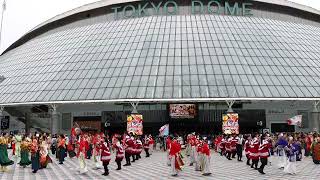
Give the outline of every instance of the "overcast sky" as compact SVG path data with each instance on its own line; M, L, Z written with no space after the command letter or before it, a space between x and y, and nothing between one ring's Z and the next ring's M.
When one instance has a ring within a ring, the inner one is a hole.
M100 0L6 0L7 6L4 16L2 36L0 52L4 51L5 49L31 29L41 23L59 14L72 9L80 6L86 4L98 1ZM320 0L290 0L299 3L304 4L309 6L320 10ZM3 3L3 0L0 0L1 4Z

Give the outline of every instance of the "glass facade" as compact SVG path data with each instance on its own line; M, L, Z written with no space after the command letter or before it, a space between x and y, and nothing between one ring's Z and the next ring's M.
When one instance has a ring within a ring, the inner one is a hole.
M300 98L320 97L320 27L254 17L206 15L178 15L176 16L157 16L92 23L90 19L84 20L79 26L66 25L47 32L6 53L0 57L0 74L6 78L0 85L0 104L19 102L74 101L87 100L150 99L205 98L273 98L281 97Z

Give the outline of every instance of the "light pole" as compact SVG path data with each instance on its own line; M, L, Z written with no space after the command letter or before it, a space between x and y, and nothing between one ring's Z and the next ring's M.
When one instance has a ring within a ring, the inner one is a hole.
M3 1L2 10L1 18L0 31L0 47L1 49L1 44L2 40L1 42L2 38L2 30L3 22L4 12L6 9L6 0Z
M2 118L5 116L3 115L4 107L2 106L0 106L0 136L2 133Z

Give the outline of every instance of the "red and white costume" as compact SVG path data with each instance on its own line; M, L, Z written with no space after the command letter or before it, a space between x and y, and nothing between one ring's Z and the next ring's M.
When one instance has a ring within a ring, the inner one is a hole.
M85 161L86 151L88 144L87 145L86 140L84 136L82 135L81 134L79 141L77 143L78 148L77 155L79 162L79 168L80 174L86 173L88 171L86 162Z
M248 158L249 157L250 151L250 146L251 140L246 140L245 143L244 148L245 154Z
M101 147L102 143L103 143L101 138L100 135L95 135L93 139L93 159L95 167L93 168L98 169L104 168L103 167L101 159L101 155L100 150L101 152Z
M209 175L211 174L210 167L210 157L211 159L210 153L210 149L208 143L204 142L202 146L201 152L203 160L203 167L201 167L201 169L203 173L203 175Z
M225 144L226 146L226 142L225 138L222 137L220 143L219 144L219 148L221 152L222 155L225 154L226 149Z
M181 152L181 147L180 143L177 142L177 140L173 140L171 143L170 151L169 153L171 161L171 175L178 175L179 171L181 171L181 160L179 156L180 150Z
M154 140L150 134L149 138L150 142L149 140L149 153L152 154L155 142L154 141Z
M231 153L231 144L232 138L229 138L225 143L225 148L227 153Z
M150 149L150 139L148 137L144 139L144 149Z
M191 165L196 162L196 152L197 154L196 149L196 137L193 135L191 135L190 139L190 143L189 141L191 147L190 156L190 165Z
M254 138L251 142L250 147L250 155L249 153L250 159L255 160L259 160L259 143L260 145L258 138Z
M138 139L136 142L136 154L139 155L140 155L143 149L141 140Z
M201 151L202 153L202 142L199 140L197 140L196 143L196 147L195 162L195 169L196 171L200 171L201 169L201 165L202 155Z
M133 151L134 142L133 141L128 135L125 140L124 146L125 150L125 153L129 153L127 154L132 155Z
M233 155L233 157L236 153L236 145L238 141L239 140L235 137L232 137L231 142L230 148Z
M111 155L109 147L107 143L108 142L103 142L101 146L101 160L104 164L107 163L107 164L109 163L111 159Z
M124 151L123 146L119 143L121 142L117 142L114 146L114 147L116 151L116 161L122 161L124 157Z
M263 141L258 150L259 154L259 158L268 158L269 156L269 150L271 146L269 142L267 140L263 140Z

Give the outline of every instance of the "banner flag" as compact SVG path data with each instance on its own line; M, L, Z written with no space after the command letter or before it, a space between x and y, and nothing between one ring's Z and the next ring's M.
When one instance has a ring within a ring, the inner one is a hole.
M227 113L222 115L222 130L224 134L239 134L239 115L236 113Z
M296 125L301 126L302 124L302 115L297 115L293 117L288 119L287 121L288 125Z
M159 129L160 134L158 135L163 136L168 136L169 134L169 124L166 124Z
M129 133L133 133L135 135L143 135L143 116L140 114L132 114L127 116L127 132Z

